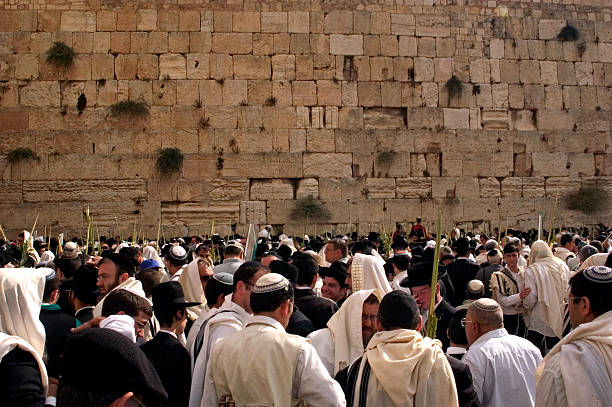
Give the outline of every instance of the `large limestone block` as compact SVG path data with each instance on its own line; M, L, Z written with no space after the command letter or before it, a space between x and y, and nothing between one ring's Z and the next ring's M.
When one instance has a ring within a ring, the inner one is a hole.
M250 200L260 200L264 201L269 200L293 199L294 195L293 183L289 180L285 179L270 180L268 179L258 180L256 179L251 181L250 192Z
M526 84L536 84L540 83L540 66L539 61L529 60L521 60L520 63L520 77L521 83Z
M469 123L469 109L454 109L446 108L443 109L444 115L444 127L448 129L466 129L470 128Z
M304 178L299 181L296 191L296 199L302 199L311 196L315 199L319 199L319 181L315 178Z
M248 54L252 52L252 33L213 33L212 40L212 52L220 54Z
M566 20L548 20L544 19L538 21L539 39L542 40L547 40L556 39L558 35L561 30L566 24Z
M420 82L424 82L433 81L435 69L434 68L433 58L416 57L414 61L414 65L415 81Z
M296 70L295 55L288 55L276 55L272 56L272 80L294 80L296 75Z
M61 17L60 31L79 32L96 32L96 13L92 11L91 12L75 11L63 11Z
M353 12L348 10L333 10L325 15L323 23L324 23L324 33L332 33L349 34L353 32ZM369 25L369 17L368 19L368 27ZM357 16L354 17L357 19Z
M363 35L350 35L332 34L330 37L330 53L333 55L363 55L364 51L363 44Z
M271 71L271 64L270 57L266 56L240 55L233 56L233 66L235 78L242 79L270 79Z
M240 201L240 223L245 224L264 224L268 223L266 215L266 202L262 201Z
M39 55L33 54L18 54L16 58L15 73L15 79L26 80L37 79L39 75Z
M455 177L432 177L432 198L455 198L455 189L457 178Z
M369 128L401 128L405 126L405 116L404 109L400 108L393 108L366 108L363 115L364 123L364 127Z
M567 166L568 160L568 156L566 153L554 152L534 152L532 155L532 165L533 167L532 176L564 176L568 175L568 170Z
M545 178L533 176L534 177L527 177L521 178L522 184L522 191L523 197L528 198L536 198L545 196Z
M64 202L68 201L89 202L107 202L122 201L132 199L147 199L146 181L142 180L92 180L84 184L83 182L70 180L62 181L35 181L24 181L23 186L23 196L24 202Z
M391 14L391 33L395 35L414 35L415 29L415 17L410 14Z
M537 122L537 128L540 130L572 130L576 121L575 113L570 111L563 110L559 111L542 109L538 109L536 114Z
M459 177L456 182L455 189L455 197L460 198L479 197L479 182L478 178L474 177Z
M396 198L395 189L396 187L395 178L366 178L365 191L366 196L373 199L382 198Z
M573 152L569 154L567 163L570 174L575 176L582 177L587 177L595 175L595 161L593 153L577 153Z
M511 151L503 152L491 153L484 153L480 152L466 153L463 160L463 174L467 176L492 177L504 177L512 175L513 169L513 154Z
M254 154L241 154L234 162L228 163L235 168L228 168L230 174L237 176L253 178L301 178L305 175L302 170L302 155L299 153L258 153ZM224 174L226 172L224 167Z
M576 177L560 177L552 176L545 179L545 195L551 197L562 196L567 195L580 189L581 185L581 179Z
M286 33L288 30L288 19L287 12L261 12L261 31L265 33Z
M185 57L180 54L164 54L159 56L159 70L160 75L159 79L186 79L186 64Z
M432 178L428 177L412 177L408 178L396 178L396 194L397 198L426 198L431 197L432 189Z
M520 198L522 195L522 182L521 178L517 177L510 177L504 178L501 182L501 198Z
M348 177L352 176L352 155L345 153L306 153L303 157L303 172L305 177L328 177L332 176L337 177Z
M288 13L288 32L293 33L303 33L308 34L310 31L310 13L306 11L292 11Z
M233 12L232 19L232 31L237 32L260 32L260 12Z
M480 197L485 198L496 198L501 196L501 186L500 182L496 178L490 177L484 178L479 178L479 189Z
M39 81L35 82L32 82L20 89L20 99L21 105L34 107L35 106L49 106L56 107L60 106L60 89L58 81Z
M420 15L416 22L416 37L450 37L451 27L450 17L447 13L446 15Z

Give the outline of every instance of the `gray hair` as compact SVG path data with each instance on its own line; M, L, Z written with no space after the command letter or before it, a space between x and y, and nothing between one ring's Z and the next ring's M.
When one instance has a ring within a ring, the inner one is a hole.
M578 254L579 257L581 262L583 262L588 258L595 254L599 253L598 249L595 247L591 245L584 245L580 250Z

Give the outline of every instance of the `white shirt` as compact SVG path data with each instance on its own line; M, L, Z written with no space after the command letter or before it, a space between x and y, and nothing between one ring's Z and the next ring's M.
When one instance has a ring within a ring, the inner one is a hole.
M307 336L322 362L329 374L333 377L334 371L334 362L335 348L333 339L329 328L324 328L313 332Z
M520 337L508 334L505 328L499 328L491 331L483 335L472 344L462 359L469 367L472 375L474 388L483 407L489 407L519 406L524 407L533 406L535 401L535 371L542 359L539 349L530 342Z
M202 346L196 360L193 362L194 366L192 374L192 382L189 403L189 407L198 407L204 402L203 397L206 387L205 380L209 362L209 357L217 342L221 339L243 329L247 321L251 315L239 305L232 301L226 304L225 302L219 310L214 309L210 312L216 312L226 309L230 309L237 312L224 312L211 317L207 324L209 327L208 335L203 338ZM227 319L228 317L231 321L215 323L216 320Z
M467 351L467 349L462 347L458 347L450 346L447 349L446 354L450 356L457 355L465 354Z
M345 396L340 386L329 374L318 356L314 347L305 341L299 353L299 354L292 385L292 398L302 400L309 405L320 407L341 407L346 406ZM205 390L202 400L202 407L217 407L219 403L213 378L209 369L206 376ZM271 325L285 335L285 330L279 322L272 318L265 316L256 315L250 318L246 326L255 323Z
M396 275L391 283L391 286L392 290L401 290L407 292L408 294L412 294L409 288L400 286L400 282L408 276L408 274L407 270L404 270Z

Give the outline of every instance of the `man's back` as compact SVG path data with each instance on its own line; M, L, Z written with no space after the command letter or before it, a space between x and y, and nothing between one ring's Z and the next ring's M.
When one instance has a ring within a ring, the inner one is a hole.
M500 407L509 406L533 406L535 401L535 371L542 358L539 350L527 340L510 334L503 328L491 330L473 342L462 361L469 366L473 379L474 387L479 397L482 406Z
M312 322L316 330L327 328L327 323L331 317L338 309L338 305L332 300L322 297L316 296L311 288L297 288L295 292L295 303L303 314Z
M446 266L447 273L454 286L454 296L451 301L451 305L458 306L467 298L466 294L466 290L468 282L474 279L479 270L479 266L465 258L459 258Z

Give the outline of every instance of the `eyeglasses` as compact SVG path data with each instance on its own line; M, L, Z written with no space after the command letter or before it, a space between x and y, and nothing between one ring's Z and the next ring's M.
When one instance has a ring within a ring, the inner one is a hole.
M462 318L460 322L461 322L461 326L465 328L466 323L469 322L474 322L470 320L466 320L466 318Z
M563 303L565 306L569 305L570 300L575 300L585 298L584 296L579 296L581 297L566 297L563 299Z
M142 323L144 322L140 322L136 320L134 320L136 329L143 330L147 327L148 323L149 322Z
M377 315L370 315L362 314L362 322L365 322L369 321L373 323L377 320Z

